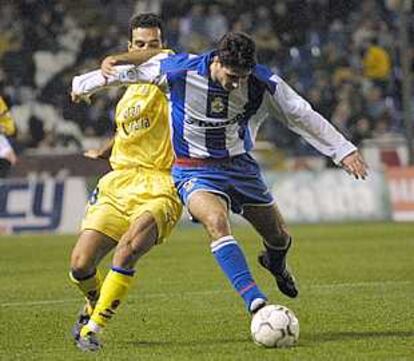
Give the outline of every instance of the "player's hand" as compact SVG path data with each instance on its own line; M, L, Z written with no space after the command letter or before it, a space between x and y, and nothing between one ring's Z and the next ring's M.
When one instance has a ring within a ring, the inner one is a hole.
M89 96L76 94L73 92L71 92L71 98L72 102L77 103L79 103L83 101L90 105L91 101L91 100Z
M106 78L111 77L109 76L114 76L116 73L114 66L115 66L117 62L115 58L112 56L108 56L102 61L101 65L101 69L102 75Z
M366 163L359 152L357 151L356 151L348 155L341 161L341 165L345 170L347 173L352 175L357 179L364 179L367 177L368 173L367 174L368 167Z
M93 160L99 159L103 159L104 157L102 155L100 150L98 149L91 149L89 150L88 150L83 153L84 157L91 159L95 159Z

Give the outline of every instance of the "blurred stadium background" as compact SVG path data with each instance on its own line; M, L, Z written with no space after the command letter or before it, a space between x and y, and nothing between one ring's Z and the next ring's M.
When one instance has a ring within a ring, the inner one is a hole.
M12 168L9 181L1 183L0 212L0 227L5 233L38 230L75 232L87 195L85 184L93 186L95 178L107 170L107 163L88 161L81 156L83 150L97 147L113 134L114 107L120 95L119 90L99 95L91 106L71 104L69 100L70 83L73 75L96 67L107 53L125 51L127 42L127 23L133 13L154 12L161 14L167 24L165 33L168 46L178 51L198 52L212 47L227 30L240 30L251 34L257 42L259 60L270 66L311 102L313 106L360 147L371 169L371 176L367 182L354 182L314 150L276 121L268 120L260 132L256 156L265 169L271 186L278 179L274 192L288 220L292 222L308 222L352 220L414 220L414 181L412 141L412 112L409 108L413 98L411 79L414 64L413 31L413 15L410 1L396 0L350 0L344 1L322 0L249 1L103 0L88 0L80 4L66 0L2 0L0 26L0 94L8 103L17 126L17 137L10 138L19 157L19 163Z
M66 280L69 256L88 196L98 177L108 170L107 162L85 159L81 152L99 146L112 136L114 107L121 93L114 91L98 95L91 106L70 104L69 97L71 78L78 73L97 67L106 54L126 50L128 20L134 13L153 12L161 14L166 23L167 45L177 51L199 52L214 47L215 42L228 30L246 31L256 39L260 61L270 66L311 102L313 106L360 147L371 169L367 181L355 181L273 119L269 119L261 130L255 153L283 213L292 227L296 242L290 261L300 282L302 295L298 301L288 300L275 291L272 280L259 270L254 258L261 246L250 228L235 227L257 279L274 301L283 303L298 313L302 331L300 345L295 350L278 351L282 360L411 360L413 347L413 276L414 193L412 88L414 19L410 0L280 0L276 1L198 0L0 0L0 95L6 100L17 126L17 136L10 138L20 160L0 183L0 318L4 327L0 328L0 360L84 360L72 345L68 333L81 301ZM129 360L138 352L140 359L175 360L275 360L275 354L255 348L249 339L248 318L216 268L202 240L206 238L201 229L192 227L184 219L169 242L140 263L139 282L105 338L110 345L99 358L103 360Z

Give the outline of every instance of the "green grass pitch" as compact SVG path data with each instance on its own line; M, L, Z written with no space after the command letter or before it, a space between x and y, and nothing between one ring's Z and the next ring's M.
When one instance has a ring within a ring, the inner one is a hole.
M247 255L253 274L272 302L288 306L295 312L300 321L301 333L298 345L291 349L264 349L254 345L250 338L248 316L240 299L230 287L210 254L207 239L200 227L177 229L167 244L159 247L142 259L138 266L136 282L127 299L102 336L105 349L97 354L84 354L73 346L69 331L82 302L76 291L67 281L69 253L77 237L48 235L0 237L0 360L109 360L113 361L150 360L177 360L182 361L215 360L264 360L414 360L414 224L362 224L303 226L292 226L295 243L289 260L299 282L301 293L297 300L291 300L281 295L268 274L257 265L256 258L260 245L254 232L248 228L236 228L235 232ZM104 270L109 264L109 259L102 265Z

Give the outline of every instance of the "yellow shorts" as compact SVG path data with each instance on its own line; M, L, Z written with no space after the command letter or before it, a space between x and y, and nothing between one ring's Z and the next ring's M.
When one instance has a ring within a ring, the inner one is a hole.
M175 189L170 173L152 170L136 169L113 170L101 178L96 188L90 197L84 218L81 225L81 230L89 229L96 230L118 241L136 219L145 212L150 212L155 219L158 230L158 239L157 243L161 243L168 237L181 215L182 206Z

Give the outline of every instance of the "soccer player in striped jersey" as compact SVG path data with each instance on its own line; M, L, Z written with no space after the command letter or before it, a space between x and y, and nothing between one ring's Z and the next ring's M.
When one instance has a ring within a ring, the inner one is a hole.
M101 345L96 335L105 327L123 301L133 281L135 262L155 245L164 242L180 217L182 207L174 186L170 171L173 163L173 156L168 119L168 104L165 95L156 85L146 84L129 85L116 108L115 120L117 129L113 142L99 152L87 152L88 157L103 157L111 151L110 163L113 170L101 178L90 198L85 216L82 223L80 236L72 252L70 278L86 299L86 304L72 330L72 334L78 347L85 351L97 351ZM130 33L129 50L160 49L162 45L162 24L160 18L153 14L142 14L132 18L130 25ZM102 281L97 267L101 260L115 247L111 270Z
M286 255L292 243L292 238L269 190L264 182L258 165L250 154L259 127L269 113L300 135L316 148L357 178L365 178L367 171L366 165L355 146L347 140L305 100L267 67L256 63L255 44L249 36L243 33L228 33L220 41L217 49L200 55L182 54L173 55L159 54L151 58L149 54L123 54L108 57L103 64L104 75L98 70L73 78L72 88L77 97L87 97L105 87L140 82L156 83L165 88L169 98L173 145L176 158L173 170L173 177L181 199L194 219L203 224L211 239L211 251L230 282L242 298L248 311L253 313L265 304L267 299L253 279L240 246L232 234L228 214L229 210L240 214L253 225L263 240L264 250L259 256L259 263L272 274L280 291L290 297L297 297L298 291L294 279L286 265Z

